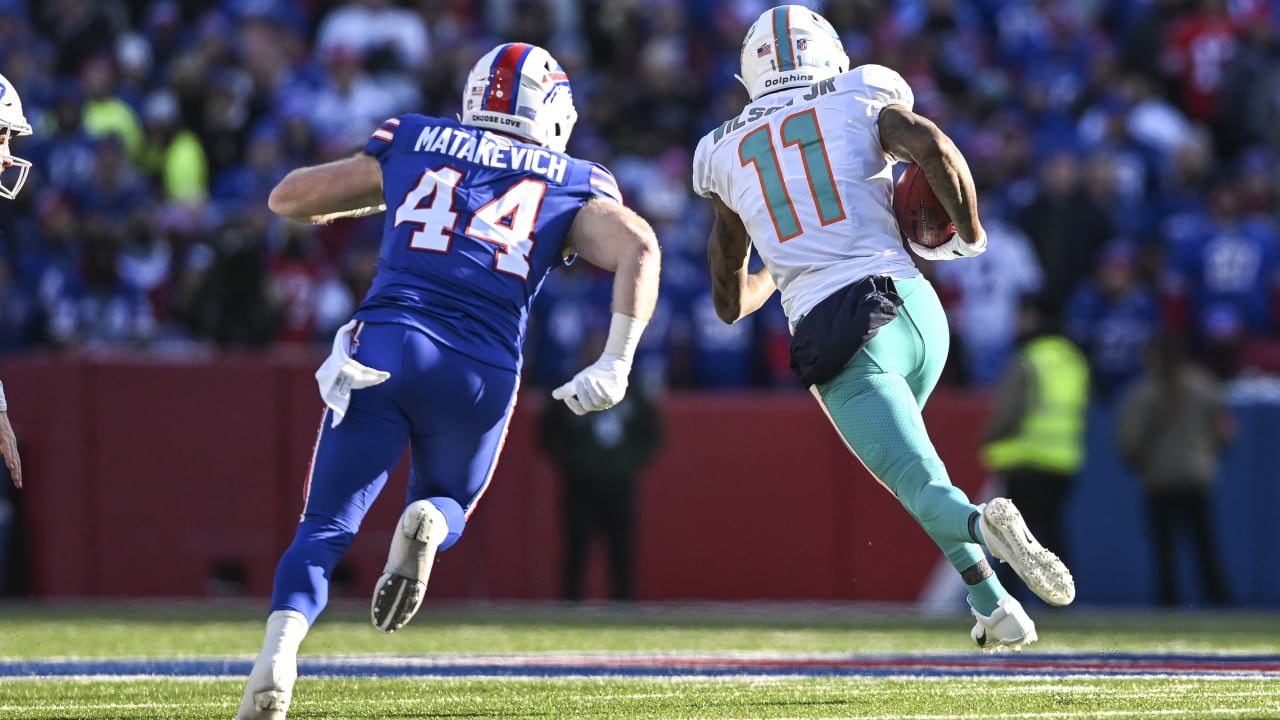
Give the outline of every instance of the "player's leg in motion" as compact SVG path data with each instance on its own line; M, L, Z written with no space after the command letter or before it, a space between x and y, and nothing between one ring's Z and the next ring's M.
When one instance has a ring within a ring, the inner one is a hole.
M389 471L401 457L409 436L409 421L397 408L395 396L402 386L398 326L366 325L360 333L359 361L368 366L389 371L392 377L382 384L352 392L349 410L337 428L331 426L332 411L325 412L309 471L303 515L293 541L278 563L263 648L254 663L241 703L237 720L284 720L296 675L296 656L302 640L327 603L330 573L357 533L362 520L385 483Z
M949 337L944 312L931 286L924 279L909 279L896 283L904 301L897 319L886 325L840 375L818 388L815 394L853 452L898 499L937 544L962 577L969 591L969 601L978 620L972 637L982 647L1017 646L1036 640L1034 625L1016 600L999 584L982 551L981 513L951 481L926 431L920 410L936 383L947 355Z
M492 477L513 408L518 384L517 373L478 362L439 345L420 332L406 336L406 372L431 376L432 382L417 384L403 396L402 406L413 422L410 442L412 463L404 510L390 549L387 562L372 595L371 618L375 628L391 634L408 623L420 608L436 553L451 546L460 536L473 507Z

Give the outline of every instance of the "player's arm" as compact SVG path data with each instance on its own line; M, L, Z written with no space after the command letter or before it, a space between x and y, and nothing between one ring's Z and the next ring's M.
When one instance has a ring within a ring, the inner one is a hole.
M911 161L919 165L924 172L931 188L955 224L958 238L964 243L985 248L986 236L978 217L975 185L972 174L963 156L950 138L930 120L899 105L886 105L880 112L878 123L882 147L897 158Z
M9 470L15 487L22 488L22 473L21 462L17 446L16 437L7 414L7 402L4 395L2 382L0 385L0 455L3 455L5 464Z
M596 266L614 273L610 330L603 353L595 363L581 371L572 380L553 390L552 397L563 401L578 415L611 407L625 396L635 351L643 331L653 314L657 302L660 268L660 249L655 233L645 220L619 202L603 199L594 199L587 202L577 214L567 236L565 250Z
M708 244L708 260L712 281L712 295L714 307L720 319L731 324L759 309L777 289L768 269L763 267L753 273L748 272L750 241L746 228L739 215L726 205L718 196L712 195L715 214Z
M574 253L591 264L614 273L612 310L646 323L651 318L657 301L660 266L660 248L654 231L644 219L621 203L605 199L594 199L587 202L576 215L566 241L566 253Z
M357 217L385 210L382 195L382 173L380 163L371 155L359 153L350 157L323 164L299 168L292 171L275 186L268 199L268 207L275 213L302 223L323 224L340 217Z

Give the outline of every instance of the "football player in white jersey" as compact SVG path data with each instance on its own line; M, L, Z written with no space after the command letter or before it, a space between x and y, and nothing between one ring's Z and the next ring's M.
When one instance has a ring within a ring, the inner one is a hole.
M915 255L936 261L967 257L984 252L987 238L979 220L972 176L956 145L932 122L913 112L913 92L898 73L879 65L852 68L836 32L823 17L798 4L766 10L749 29L741 49L741 76L751 101L740 114L701 138L693 160L693 188L716 206L708 250L715 306L722 320L731 324L759 308L777 289L792 330L792 365L854 454L934 539L964 580L976 623L970 635L983 650L1016 649L1037 639L1034 623L993 574L982 547L1012 566L1031 589L1052 606L1069 605L1076 593L1071 575L1060 559L1032 538L1015 506L1002 497L978 508L952 483L924 427L920 410L936 384L948 353L949 331L940 300L903 245L892 208L893 166L897 161L917 162L956 226L956 236L935 249L912 244ZM753 244L765 266L752 273L746 268Z
M17 92L4 76L0 74L0 198L13 199L21 189L26 180L31 164L26 160L13 156L10 149L12 137L31 134L31 127L24 116L21 102ZM7 412L7 405L2 384L0 384L0 451L16 487L22 488L22 469L15 436Z

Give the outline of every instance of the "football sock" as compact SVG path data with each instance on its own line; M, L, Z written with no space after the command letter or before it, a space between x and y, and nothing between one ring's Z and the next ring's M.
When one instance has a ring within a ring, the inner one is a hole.
M309 624L303 615L295 611L286 610L272 612L268 617L267 626L262 653L262 657L273 657L281 655L296 656L299 647L309 628Z
M974 543L985 545L985 541L981 532L980 514L976 509L968 516L968 533Z
M445 517L449 532L436 551L442 551L448 549L459 539L467 520L465 511L457 501L449 497L439 496L427 498Z
M968 568L960 571L961 576L966 585L970 602L973 608L985 616L990 616L998 606L999 601L1011 596L998 581L986 559L984 559Z

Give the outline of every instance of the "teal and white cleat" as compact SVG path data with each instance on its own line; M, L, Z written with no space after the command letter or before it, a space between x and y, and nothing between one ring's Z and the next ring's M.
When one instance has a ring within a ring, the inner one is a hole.
M1042 546L1030 532L1021 514L1011 501L1005 498L997 498L979 507L981 532L987 548L995 558L1008 564L1031 590L1048 604L1059 607L1069 605L1075 598L1075 584L1070 572L1057 555Z
M1038 639L1034 623L1017 600L1009 598L999 601L998 606L989 617L984 616L971 606L971 612L977 621L971 632L971 637L982 651L990 653L1002 652L1006 649L1019 652L1024 645L1034 642Z
M382 632L393 633L409 622L418 610L424 597L430 572L437 549L446 537L448 530L446 519L439 509L426 500L420 500L412 503L406 508L398 523L384 571L377 583L372 599L371 616L374 626Z

